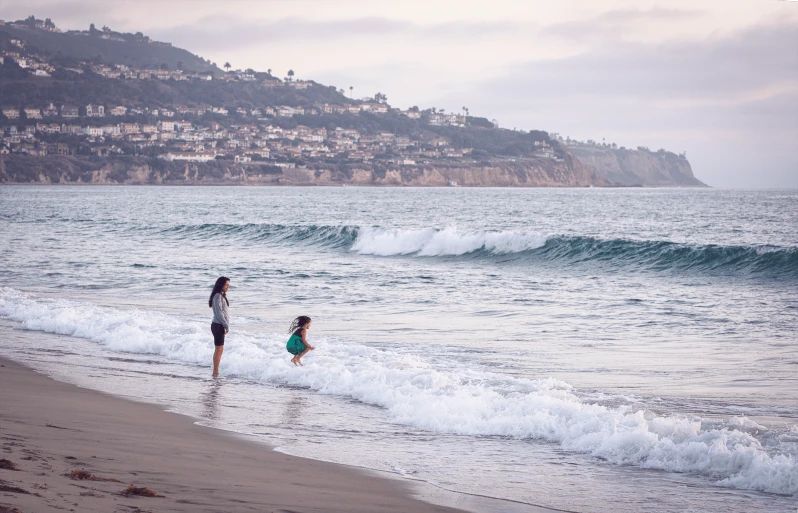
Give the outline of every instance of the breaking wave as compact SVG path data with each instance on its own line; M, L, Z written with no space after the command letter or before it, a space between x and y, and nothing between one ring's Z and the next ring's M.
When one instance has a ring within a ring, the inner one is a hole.
M536 262L560 262L570 264L597 264L630 271L689 272L735 275L756 275L781 278L798 279L798 247L784 247L761 245L688 244L654 240L606 239L588 236L547 234L518 231L482 231L466 232L451 228L398 229L352 226L294 226L274 224L205 224L176 226L162 232L171 236L194 239L222 237L235 239L247 243L264 243L290 245L301 244L349 251L363 255L384 256L500 258L505 260Z
M394 422L434 432L473 436L497 436L557 443L566 450L591 455L613 464L701 475L724 487L793 495L798 494L798 425L775 432L742 416L722 421L657 413L642 409L603 406L582 398L569 384L552 378L522 379L465 367L436 368L428 358L340 339L316 339L317 350L301 369L291 365L286 356L284 335L235 332L228 336L231 342L222 364L224 373L256 381L303 387L319 393L345 397L382 408ZM101 307L85 302L30 297L14 289L0 287L0 316L20 323L24 328L86 339L116 352L157 355L182 364L206 364L212 355L207 324L154 311Z

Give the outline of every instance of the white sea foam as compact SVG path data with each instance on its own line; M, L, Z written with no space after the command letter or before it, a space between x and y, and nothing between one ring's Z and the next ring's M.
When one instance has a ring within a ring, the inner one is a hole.
M344 396L384 408L395 422L433 431L466 435L489 435L554 442L569 450L589 454L616 464L678 472L700 473L727 487L798 495L798 460L781 446L765 448L757 435L769 430L743 417L718 425L683 416L663 416L626 407L612 408L582 401L569 384L553 379L519 379L466 368L437 368L427 359L335 339L319 339L304 368L294 368L288 361L283 335L266 335L237 332L234 326L222 365L225 374L308 388L321 393ZM84 338L116 351L162 355L168 359L191 364L207 364L212 350L207 325L158 312L100 307L81 302L32 298L12 289L0 288L0 316L20 322L25 328Z
M415 254L419 256L431 256L462 255L480 250L488 251L495 254L514 253L543 247L548 237L540 234L531 234L512 231L463 233L454 228L438 229L430 228L415 230L390 229L363 227L359 229L357 238L351 248L352 251L362 254L385 256Z

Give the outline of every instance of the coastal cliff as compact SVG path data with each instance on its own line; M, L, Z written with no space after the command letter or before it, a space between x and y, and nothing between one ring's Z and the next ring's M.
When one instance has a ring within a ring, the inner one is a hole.
M162 159L143 157L94 157L5 155L0 158L0 183L53 184L209 185L214 184L243 185L352 185L375 186L445 186L455 184L465 186L509 186L528 187L567 186L576 187L609 185L606 181L596 176L594 169L566 153L565 159L510 159L465 165L461 162L444 165L405 166L356 164L346 165L316 164L292 168L282 168L257 162L237 163L227 160L216 160L204 163L170 162Z
M581 162L592 167L595 171L598 178L603 179L614 185L658 187L667 186L706 187L706 185L695 177L689 162L685 157L662 150L655 152L642 148L635 150L590 146L578 146L568 148Z

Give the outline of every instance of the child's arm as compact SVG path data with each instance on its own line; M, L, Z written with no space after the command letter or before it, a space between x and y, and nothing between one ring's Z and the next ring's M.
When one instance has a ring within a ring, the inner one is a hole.
M301 335L302 341L305 346L311 350L312 350L316 349L308 343L306 339L306 329L303 329L301 333Z

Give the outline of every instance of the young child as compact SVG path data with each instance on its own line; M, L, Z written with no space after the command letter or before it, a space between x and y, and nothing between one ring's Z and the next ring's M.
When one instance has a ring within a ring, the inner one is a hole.
M308 351L316 349L308 343L306 337L306 333L311 325L311 318L306 316L299 316L292 321L289 330L291 334L286 347L288 352L294 355L291 361L294 365L303 365L300 358L305 355Z

